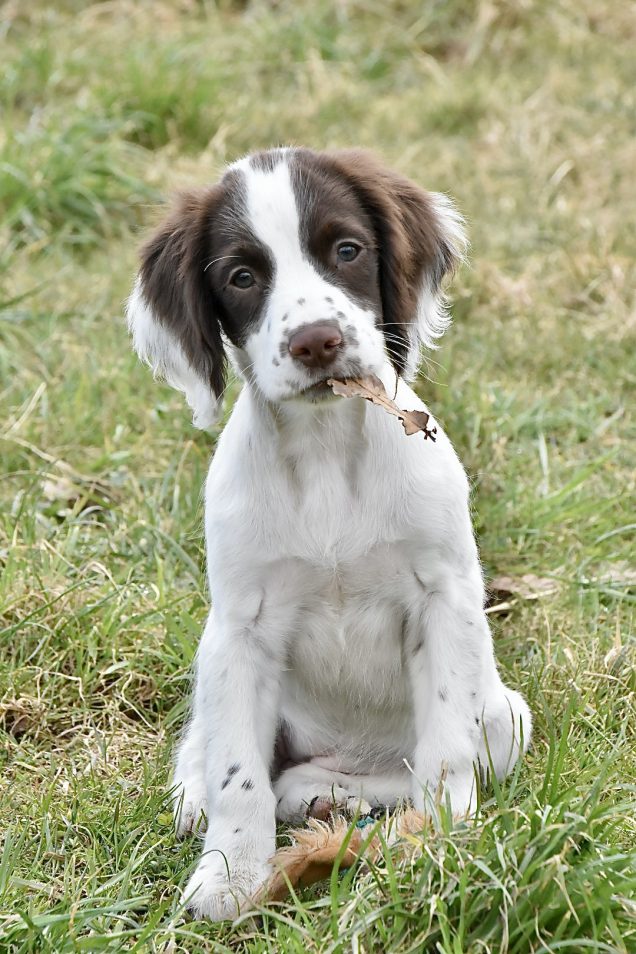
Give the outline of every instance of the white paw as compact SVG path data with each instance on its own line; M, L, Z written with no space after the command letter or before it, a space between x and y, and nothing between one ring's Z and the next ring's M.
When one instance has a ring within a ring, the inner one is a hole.
M499 698L489 702L486 706L484 716L487 747L483 738L483 727L481 734L479 755L483 765L490 770L490 762L497 777L502 779L510 772L517 760L529 745L532 728L532 717L526 702L518 692L506 688Z
M449 801L453 817L460 818L473 814L477 806L477 785L474 773L470 772L457 772L457 774L448 774L443 789L439 785L435 786L424 784L414 778L413 795L414 807L425 814L434 815L440 804L446 806Z
M334 787L334 790L327 795L316 795L311 801L306 811L306 817L327 820L331 814L344 814L348 816L353 816L357 814L361 816L368 815L371 811L371 806L366 800L359 796L348 794L345 790Z
M214 921L219 921L236 918L239 914L251 908L255 897L271 873L270 865L262 863L248 866L232 864L232 860L218 852L211 852L202 859L183 892L188 909L196 919L208 918Z
M477 807L477 792L478 784L474 772L468 773L459 773L455 776L448 775L444 792L444 801L449 800L453 817L462 818L473 815Z
M174 782L175 786L173 796L173 810L176 834L180 837L193 833L202 834L207 830L208 809L206 789L202 780L189 780L185 779L179 780L175 778Z
M310 817L322 820L327 820L331 814L366 815L371 811L371 807L367 801L358 795L353 795L341 786L333 785L328 788L315 783L311 787L304 785L293 785L279 800L276 811L277 820L298 824Z

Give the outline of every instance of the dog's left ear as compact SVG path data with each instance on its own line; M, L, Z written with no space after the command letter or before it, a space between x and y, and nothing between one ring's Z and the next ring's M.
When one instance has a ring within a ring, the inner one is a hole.
M409 378L417 369L420 345L434 349L436 339L442 335L450 321L442 289L442 281L464 257L467 245L462 218L447 195L424 191L412 182L384 166L373 154L355 150L346 150L330 154L341 173L357 194L372 220L378 244L383 325L389 355L397 372Z
M225 378L225 356L220 324L215 311L211 287L206 281L205 271L210 245L210 233L219 199L218 186L181 195L167 218L142 248L140 272L127 305L127 318L135 349L140 358L150 365L155 375L183 393L193 413L193 424L205 430L218 419Z

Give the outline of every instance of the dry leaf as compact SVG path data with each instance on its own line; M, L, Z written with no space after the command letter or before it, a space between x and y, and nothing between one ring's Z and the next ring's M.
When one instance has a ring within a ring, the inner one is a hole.
M431 416L425 412L416 410L410 411L400 409L388 395L380 379L373 374L365 377L340 380L331 378L326 382L332 389L334 394L345 397L361 397L380 407L400 420L407 436L422 431L425 439L436 440L437 430L435 426L429 429L427 425Z
M488 588L489 592L500 597L516 596L528 600L538 599L555 593L559 588L559 583L556 579L542 578L529 573L520 577L498 576L489 581Z
M61 473L50 472L45 479L42 486L42 497L50 504L65 507L67 512L59 511L58 516L66 516L76 505L80 511L106 507L116 499L116 493L110 485L98 479L81 475L64 466L62 462L58 462L58 467Z
M27 696L21 696L17 698L13 698L0 702L0 724L6 732L17 738L27 735L36 736L39 730L46 725L46 706L41 700Z

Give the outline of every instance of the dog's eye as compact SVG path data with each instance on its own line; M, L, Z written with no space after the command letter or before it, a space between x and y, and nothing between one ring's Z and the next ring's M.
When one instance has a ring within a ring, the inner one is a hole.
M350 242L346 242L339 245L337 249L337 256L339 261L346 262L350 262L356 259L360 252L360 247Z
M253 275L248 269L239 269L230 277L231 284L240 289L247 289L251 287L256 283Z

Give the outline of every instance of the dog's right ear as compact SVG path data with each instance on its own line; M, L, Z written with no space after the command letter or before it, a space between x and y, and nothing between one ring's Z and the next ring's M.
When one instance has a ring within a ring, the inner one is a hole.
M226 361L220 325L215 313L211 286L206 282L205 269L209 256L211 228L219 196L217 188L182 195L166 220L142 248L140 271L125 311L135 350L141 359L150 365L154 374L185 394L186 400L193 412L193 424L205 430L218 419L225 378Z

